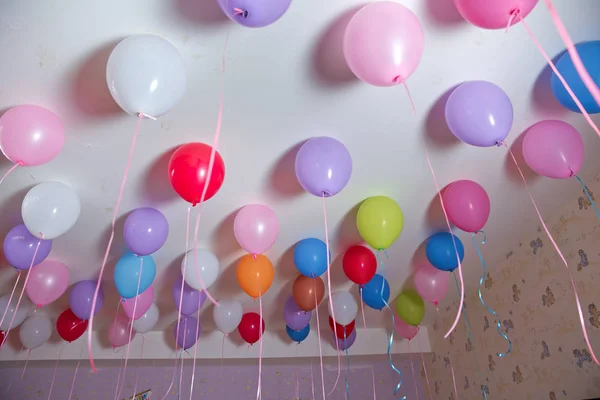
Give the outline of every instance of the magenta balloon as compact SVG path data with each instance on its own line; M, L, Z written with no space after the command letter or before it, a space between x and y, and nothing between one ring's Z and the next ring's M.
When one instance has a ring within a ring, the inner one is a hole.
M92 313L92 304L95 291L98 281L86 280L75 283L72 287L69 294L69 306L75 315L82 320L88 320ZM98 292L94 314L95 315L102 309L104 301L104 293L101 285Z
M42 240L37 238L31 234L24 224L16 226L10 230L4 240L3 245L4 254L10 266L20 270L25 270L30 268L31 264L36 265L42 262L50 253L52 246L52 240Z
M289 7L292 0L217 0L218 4L226 15L233 21L243 26L255 28L256 27L263 27L272 24L282 17Z
M114 348L123 346L129 343L134 338L136 334L135 330L131 330L131 339L130 337L131 321L123 314L120 312L110 325L108 332L109 342Z
M418 334L420 327L416 326L409 325L400 318L399 316L395 315L394 322L395 333L404 338L410 340L414 338Z
M251 254L261 254L271 248L277 238L279 231L279 224L277 216L271 208L265 205L257 204L252 204L244 207L237 213L234 222L234 234L236 239L242 248L247 252Z
M66 290L69 284L69 272L66 266L60 262L52 260L46 260L31 269L26 287L27 294L31 301L39 307L49 304L58 299Z
M565 179L577 174L580 169L583 162L584 154L584 145L581 137L578 131L572 126L565 122L557 120L544 120L533 125L527 130L523 143L523 155L526 162L531 169L540 175L556 179Z
M144 207L134 210L127 218L124 225L124 238L128 247L134 254L142 256L150 255L158 250L163 246L167 239L169 231L169 227L167 219L159 210L149 207Z
M450 274L446 271L440 270L427 263L420 266L415 272L413 278L416 290L423 299L429 302L437 305L445 296L448 290L448 283Z
M487 29L505 29L509 26L518 23L521 18L525 18L534 8L539 0L488 0L484 1L480 0L454 0L455 6L463 18L475 26ZM512 13L518 10L521 17L511 18Z
M154 301L154 291L153 286L151 286L136 297L121 300L121 304L124 311L126 315L134 320L141 318L148 310Z
M458 228L466 232L476 232L482 229L488 220L490 213L490 200L484 188L474 181L466 180L461 180L451 183L443 192L443 201L450 221Z

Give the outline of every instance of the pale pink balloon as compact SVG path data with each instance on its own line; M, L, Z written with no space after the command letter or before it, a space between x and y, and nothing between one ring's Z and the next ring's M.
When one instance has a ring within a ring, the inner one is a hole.
M444 190L442 195L443 201L449 220L458 228L466 232L476 232L482 229L485 225L489 217L491 205L489 197L484 188L474 181L466 180L460 180L452 183Z
M108 332L109 342L114 348L123 346L129 343L136 335L136 331L132 329L131 335L131 339L130 337L131 321L123 314L120 312L110 325Z
M505 29L510 25L516 24L520 21L520 17L516 17L511 19L511 15L517 10L523 19L535 8L539 0L454 0L455 6L464 19L476 26L487 29Z
M416 336L419 331L420 327L416 326L409 325L405 322L397 315L395 315L394 322L395 333L404 338L410 340Z
M39 307L49 304L58 299L66 290L69 284L69 272L66 266L60 262L52 260L45 260L31 269L25 290L31 301Z
M556 179L565 179L577 174L582 165L584 156L584 145L581 137L578 131L572 126L565 122L557 120L544 120L533 125L528 129L524 138L522 147L524 159L530 168L535 172L543 176Z
M152 284L149 288L135 297L121 300L121 305L126 315L130 318L136 320L140 318L147 312L154 301L154 290Z
M34 166L44 164L52 160L62 149L64 142L64 128L58 116L46 108L34 105L20 105L12 108L5 112L0 119L0 150L11 162L25 166Z
M345 32L343 43L343 50L346 61L350 69L358 78L371 85L385 87L403 83L416 69L422 57L424 46L424 33L419 20L411 10L399 3L388 1L379 1L367 5L358 11L349 22Z
M421 297L425 300L436 305L444 298L448 290L448 283L450 274L446 271L440 270L427 263L420 266L415 272L413 278L416 290Z
M236 239L242 248L251 254L261 254L268 250L274 244L279 232L279 224L277 216L272 209L265 205L255 204L244 206L237 214L234 221L234 234Z

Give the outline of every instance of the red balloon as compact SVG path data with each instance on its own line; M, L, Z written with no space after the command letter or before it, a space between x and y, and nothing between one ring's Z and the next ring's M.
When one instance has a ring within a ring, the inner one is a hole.
M4 343L6 335L5 332L0 330L0 346L1 348Z
M352 322L345 326L336 323L336 327L334 331L334 321L332 317L330 315L329 320L329 325L334 335L337 329L337 337L342 340L346 337L347 339L355 329L355 320L352 321ZM345 337L344 336L345 333Z
M200 202L205 183L207 178L210 158L212 147L206 144L197 142L182 145L174 152L170 159L168 167L169 177L173 189L185 200L189 202L194 206ZM225 175L225 165L218 151L215 151L213 167L210 179L204 201L208 200L214 196L222 186Z
M259 314L251 312L244 314L238 327L238 330L242 338L251 345L255 343L259 340L265 329L265 325L264 321ZM263 328L260 330L259 326Z
M359 245L348 248L343 257L343 270L347 277L353 282L359 285L363 285L370 281L375 275L377 268L377 261L376 257L372 251L364 246L357 246Z
M58 333L65 341L70 342L75 341L84 334L88 326L88 321L79 319L70 309L66 309L59 317L56 324Z

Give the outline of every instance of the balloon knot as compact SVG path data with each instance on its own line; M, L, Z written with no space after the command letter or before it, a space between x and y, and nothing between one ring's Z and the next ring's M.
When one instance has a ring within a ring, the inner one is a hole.
M254 254L251 256L255 259L259 258L258 257L258 254Z
M401 76L397 76L393 79L393 83L396 84L400 84L404 83L404 78Z
M434 304L437 308L439 303L436 301L435 300L433 304Z
M332 197L332 196L331 192L327 191L323 191L322 193L323 197Z
M42 305L41 304L37 304L37 308L42 308Z
M234 15L240 15L244 18L247 18L248 16L248 12L247 10L243 10L239 8L234 8Z

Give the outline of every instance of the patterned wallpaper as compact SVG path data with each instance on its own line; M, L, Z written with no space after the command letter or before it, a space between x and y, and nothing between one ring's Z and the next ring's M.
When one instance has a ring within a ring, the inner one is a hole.
M433 354L430 358L429 367L434 398L456 400L452 383L450 361L455 368L459 399L483 399L482 386L491 399L578 400L600 397L600 367L594 365L584 342L571 285L565 267L540 226L530 232L515 227L522 239L515 248L507 250L503 264L489 265L482 292L485 301L501 318L502 331L508 335L514 345L510 354L500 358L495 354L507 351L507 343L496 331L495 317L484 309L477 296L477 282L468 282L465 314L470 325L471 341L463 318L447 341L443 339L444 330L451 326L457 305L441 308L441 317L436 319L430 332ZM600 222L582 190L552 218L545 220L568 262L579 292L589 334L596 353L600 355L600 269ZM466 268L481 268L479 260L470 258ZM600 192L599 178L589 183L590 190Z

